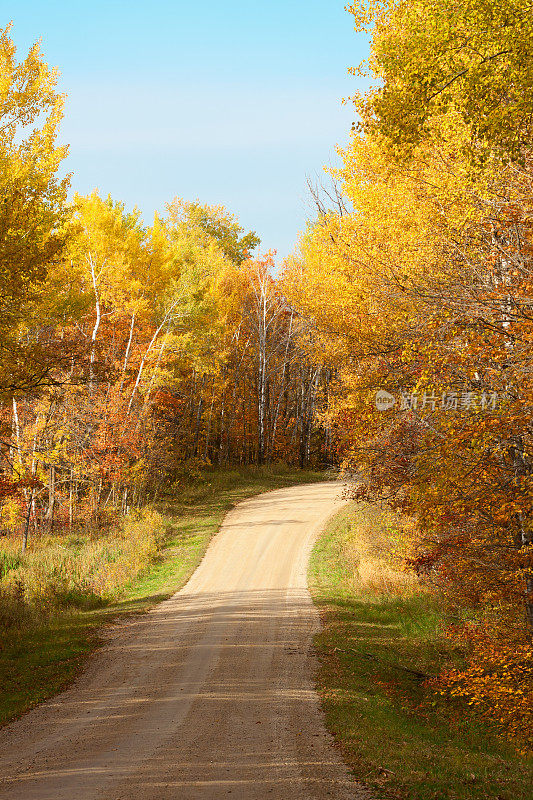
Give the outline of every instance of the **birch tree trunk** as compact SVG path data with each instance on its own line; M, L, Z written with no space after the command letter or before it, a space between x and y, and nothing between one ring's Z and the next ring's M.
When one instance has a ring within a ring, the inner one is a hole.
M130 354L135 322L136 316L135 311L132 316L128 340L123 363L121 380L118 392L120 397L122 390L124 384L126 371L129 359Z
M96 316L91 337L90 364L89 381L89 396L93 393L95 385L95 371L94 367L96 355L96 340L101 321L101 311L95 266L91 253L89 252L87 259L89 263L95 299L95 308Z
M28 540L29 532L30 521L32 508L34 504L34 493L32 489L30 498L27 504L26 514L23 535L21 550L22 556L26 552Z
M55 483L56 473L55 465L51 465L49 471L49 500L47 512L47 518L49 526L49 533L52 535L54 523L54 516L56 501Z

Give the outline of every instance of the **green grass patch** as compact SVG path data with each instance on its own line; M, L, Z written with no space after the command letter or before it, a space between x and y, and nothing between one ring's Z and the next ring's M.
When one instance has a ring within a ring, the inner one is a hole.
M164 521L165 534L155 550L151 541L148 549L138 529L139 546L130 550L116 543L122 539L111 532L107 543L104 536L93 542L82 537L54 537L48 542L34 542L28 556L21 560L9 551L0 562L2 573L13 585L11 594L3 597L5 620L2 626L2 595L0 601L0 724L4 724L64 688L76 677L88 656L99 644L99 632L103 626L132 613L143 613L181 588L198 566L212 537L217 531L227 511L239 501L256 494L292 485L324 480L324 473L272 467L225 470L206 470L182 485L178 485L170 495L159 500L155 519ZM19 569L40 603L32 605L17 597L18 586L15 571ZM83 579L73 586L69 583L71 570L80 568L75 556L83 559L84 568ZM102 576L94 566L102 553L106 553L106 568ZM132 570L135 578L127 583L124 578L125 568ZM20 614L22 618L13 620L14 614ZM101 587L95 594L96 583Z
M402 534L400 519L371 506L350 503L333 518L314 548L310 564L310 588L323 618L323 628L314 641L320 658L318 686L328 724L356 778L373 787L376 796L414 800L530 800L532 795L533 761L517 754L466 706L458 701L448 705L428 687L427 676L436 676L443 667L461 663L462 655L442 634L445 619L436 599L400 567ZM409 529L404 538L409 541Z

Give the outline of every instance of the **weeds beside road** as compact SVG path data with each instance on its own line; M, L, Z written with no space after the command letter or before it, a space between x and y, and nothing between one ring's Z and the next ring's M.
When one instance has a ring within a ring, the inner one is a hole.
M462 655L443 635L446 620L436 600L413 575L401 570L402 550L410 539L409 529L401 530L401 519L370 505L352 503L333 518L313 550L310 567L310 584L313 597L321 612L324 626L315 643L320 657L318 686L329 726L356 778L379 790L379 796L415 800L530 800L533 781L533 761L518 755L478 718L467 705L455 700L450 706L426 682L444 667L461 662Z
M193 480L184 483L157 504L157 509L150 509L126 519L123 524L102 531L91 528L34 538L24 556L20 557L20 542L4 535L0 540L0 725L60 690L75 677L88 654L98 645L100 628L118 617L143 612L172 594L184 585L202 558L211 538L218 529L227 510L244 498L269 490L325 479L322 473L293 471L281 468L207 470Z

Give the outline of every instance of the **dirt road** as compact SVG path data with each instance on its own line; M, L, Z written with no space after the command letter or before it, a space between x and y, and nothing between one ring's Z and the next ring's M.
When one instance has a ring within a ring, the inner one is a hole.
M342 502L339 484L324 483L275 491L243 502L230 512L201 564L184 589L146 615L115 627L82 676L70 689L0 731L0 797L12 800L219 800L226 797L232 800L346 800L367 796L350 779L325 730L312 681L314 665L308 648L319 623L306 588L306 565L315 534Z

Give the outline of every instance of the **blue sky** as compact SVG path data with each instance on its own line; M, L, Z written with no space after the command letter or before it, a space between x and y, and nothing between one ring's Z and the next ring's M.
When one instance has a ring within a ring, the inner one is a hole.
M306 190L306 176L321 177L323 164L335 163L335 144L345 142L355 113L340 101L358 88L356 79L347 75L347 68L364 58L368 41L353 31L352 18L344 9L344 0L270 0L262 5L242 0L188 2L159 0L140 2L43 0L9 3L0 0L3 25L13 19L12 35L22 57L33 42L40 37L46 60L61 70L60 87L68 96L61 138L71 145L67 168L74 173L72 187L83 194L98 186L100 193L139 207L147 221L176 195L210 204L223 204L261 237L263 249L276 248L280 258L290 253L312 209Z

